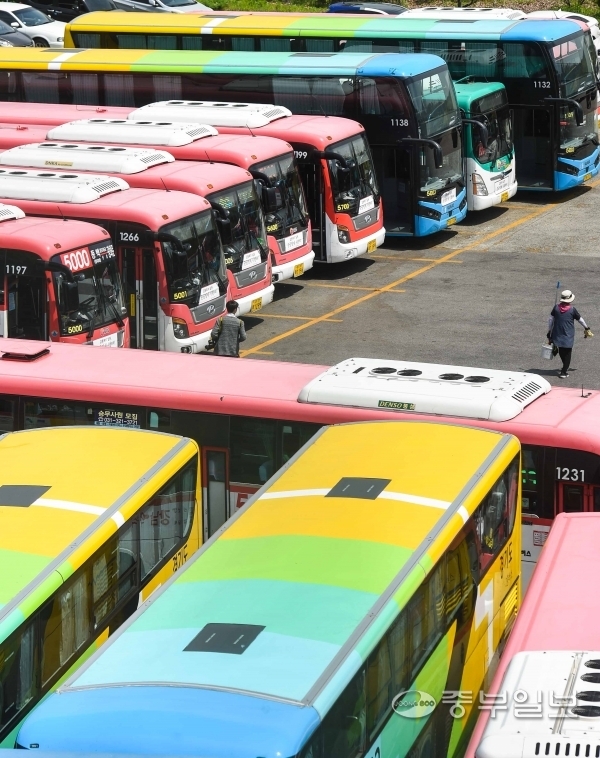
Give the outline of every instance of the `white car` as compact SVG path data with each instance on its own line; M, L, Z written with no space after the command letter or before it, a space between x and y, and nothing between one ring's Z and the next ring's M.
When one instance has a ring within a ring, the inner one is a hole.
M10 2L0 2L0 20L30 38L36 47L45 47L60 48L64 47L64 35L66 24L62 22L52 20L41 11L25 4Z
M560 11L538 11L527 14L529 18L548 19L568 19L585 22L589 27L592 38L597 54L600 55L600 30L597 19L593 17L573 12L558 10Z

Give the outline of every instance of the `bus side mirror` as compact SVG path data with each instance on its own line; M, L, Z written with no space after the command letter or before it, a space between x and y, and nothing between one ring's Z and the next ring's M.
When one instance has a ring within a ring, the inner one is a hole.
M579 126L583 125L585 120L584 117L583 111L579 103L576 103L575 112L576 122L578 126Z
M221 239L222 243L226 245L232 243L232 234L231 223L230 219L217 216L216 221Z
M66 314L79 310L79 296L78 283L75 281L68 281L62 278L61 283L61 300L64 305Z
M271 187L260 184L261 200L265 213L273 213L284 207L283 195L279 186Z
M338 164L337 171L337 179L339 190L342 192L349 192L352 188L352 179L351 170L342 166Z
M432 148L433 149L435 168L439 169L443 168L443 155L441 147L438 145Z
M487 149L488 145L488 141L489 135L487 127L484 124L480 124L478 128L479 130L481 142L484 149Z
M187 253L181 250L174 250L172 254L173 276L174 280L186 278L188 274L188 258Z

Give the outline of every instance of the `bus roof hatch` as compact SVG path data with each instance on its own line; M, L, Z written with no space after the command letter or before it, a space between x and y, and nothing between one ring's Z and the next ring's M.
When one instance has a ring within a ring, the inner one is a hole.
M515 417L536 398L550 391L551 387L548 381L536 374L444 365L387 360L352 358L334 366L307 384L301 391L298 398L299 402L371 408L480 419L494 421L505 421Z
M173 162L175 157L166 152L143 148L133 148L104 145L80 145L51 142L45 142L19 146L0 153L0 165L29 167L33 168L84 171L108 171L123 174L135 174L157 165Z
M0 196L14 199L81 204L89 203L103 196L120 190L129 189L129 185L124 180L104 175L86 175L45 171L34 171L6 169L0 169Z
M211 101L169 100L153 103L133 111L128 115L128 119L138 121L145 119L168 119L172 121L196 121L213 126L259 128L267 125L276 120L289 117L293 115L289 109L278 105L270 104L238 103L216 103Z
M130 121L123 119L86 119L69 122L53 128L47 132L47 140L64 140L90 142L158 145L166 147L183 146L203 138L218 135L218 131L211 126L197 123L175 123L162 121Z

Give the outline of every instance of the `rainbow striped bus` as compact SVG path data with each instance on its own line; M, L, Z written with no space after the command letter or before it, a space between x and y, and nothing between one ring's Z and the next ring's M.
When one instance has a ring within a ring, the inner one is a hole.
M317 52L324 55L340 52L368 55L378 53L428 53L444 58L454 80L503 83L515 116L515 146L519 188L562 191L581 184L599 173L600 157L596 128L597 55L588 27L583 21L532 19L522 20L482 18L421 18L404 16L345 16L341 14L302 15L298 14L223 15L207 14L172 17L165 14L131 14L97 13L84 15L70 24L65 39L65 46L119 48L161 48L212 51L212 55L223 55L227 50L250 51L275 50L288 53ZM214 98L209 92L195 99ZM229 99L249 99L235 95Z
M93 651L196 551L202 539L202 514L199 508L199 457L197 444L188 438L138 429L136 413L119 414L107 409L96 415L95 426L50 428L8 433L0 436L0 747L12 747L22 719Z
M277 103L297 114L342 116L361 122L370 145L373 161L359 144L352 151L336 149L332 131L331 148L322 151L330 166L337 210L349 210L354 198L350 193L357 177L370 204L361 211L372 211L383 200L386 234L394 236L426 236L461 221L467 213L460 112L446 63L435 55L349 55L227 52L122 50L48 51L43 55L27 48L5 49L0 60L0 101L101 106L141 107L167 98L200 101ZM44 124L44 110L40 108L40 124ZM375 166L376 182L372 176L371 165Z
M516 616L520 600L519 442L510 435L449 425L408 422L369 422L322 429L208 542L176 578L163 586L111 640L29 717L18 734L16 747L31 749L242 758L357 758L460 755L476 713L469 704L456 710L452 697L466 690L477 694L486 684Z

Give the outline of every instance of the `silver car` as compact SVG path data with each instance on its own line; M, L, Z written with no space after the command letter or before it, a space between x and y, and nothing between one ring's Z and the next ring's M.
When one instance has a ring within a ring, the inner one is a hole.
M64 32L66 24L62 22L50 19L47 15L37 9L25 4L10 2L0 2L0 20L16 31L28 37L35 46L42 47L62 48L64 44Z
M162 12L177 13L194 13L200 11L211 11L211 8L193 0L113 0L119 10L132 11Z

